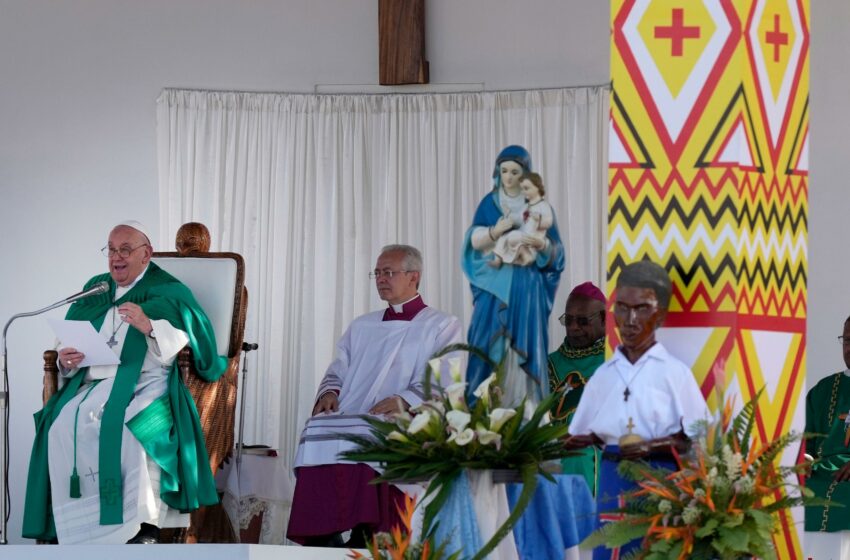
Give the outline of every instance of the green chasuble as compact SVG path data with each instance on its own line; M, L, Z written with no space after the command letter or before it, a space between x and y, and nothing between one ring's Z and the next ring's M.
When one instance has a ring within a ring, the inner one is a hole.
M565 339L557 351L549 354L548 364L550 391L558 395L552 414L553 420L569 424L577 407L586 382L604 361L605 355L605 340L603 336L588 348L577 349L570 347ZM598 483L599 450L595 447L589 447L578 451L578 455L566 457L561 460L563 474L575 474L583 476L594 496L596 495Z
M834 532L850 529L850 481L834 482L835 472L850 460L850 447L845 445L845 438L848 432L848 426L844 419L850 409L850 377L841 372L827 377L818 382L809 392L806 399L806 432L822 435L806 440L806 451L816 459L811 475L806 480L806 486L813 491L818 497L830 500L845 507L806 506L805 511L805 530Z
M181 381L176 359L168 376L166 393L132 418L124 418L125 409L133 396L147 349L145 335L133 328L128 328L113 386L103 412L99 437L100 524L123 524L123 482L121 474L121 441L125 422L147 453L161 468L160 494L164 503L184 513L218 501L197 411L191 396ZM113 306L128 302L139 304L150 320L165 320L187 334L198 374L207 381L215 381L226 371L227 359L218 355L212 326L188 288L152 262L141 280L121 298L113 302L116 285L108 273L94 277L86 284L85 290L104 280L111 286L107 293L78 300L67 310L66 319L90 321L96 330L100 328L107 313ZM35 416L36 434L29 467L23 525L23 537L48 540L55 537L48 466L48 431L64 405L75 396L83 385L88 368L83 368L70 378Z

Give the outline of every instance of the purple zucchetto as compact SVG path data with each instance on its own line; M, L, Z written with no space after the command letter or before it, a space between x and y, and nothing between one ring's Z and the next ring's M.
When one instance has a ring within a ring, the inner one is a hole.
M591 282L587 281L574 287L574 289L570 292L569 296L580 296L600 301L604 303L606 302L606 298L603 292Z

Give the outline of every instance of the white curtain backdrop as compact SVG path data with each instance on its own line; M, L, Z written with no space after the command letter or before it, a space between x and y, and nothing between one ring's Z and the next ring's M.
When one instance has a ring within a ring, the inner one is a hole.
M589 88L454 94L380 95L306 95L164 90L157 102L160 211L159 250L171 249L177 228L186 221L203 221L211 231L214 249L240 252L245 258L249 303L246 340L259 343L259 350L250 355L245 418L245 443L272 445L291 463L303 423L312 408L315 389L333 355L335 341L354 316L382 307L368 275L383 244L408 243L421 249L425 261L421 291L427 304L456 315L468 326L472 299L460 266L460 249L465 231L481 198L489 191L496 154L508 144L521 144L531 152L534 170L542 175L567 250L567 266L549 326L552 349L562 342L563 329L557 322L570 287L589 278L599 284L604 277L606 228L608 87Z

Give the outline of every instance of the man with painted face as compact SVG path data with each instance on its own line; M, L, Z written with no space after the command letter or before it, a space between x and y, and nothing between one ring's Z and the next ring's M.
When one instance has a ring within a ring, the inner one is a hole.
M818 382L807 394L805 433L818 434L805 442L807 453L816 460L805 485L818 497L845 506L850 505L850 422L847 418L850 411L850 316L844 322L842 335L838 337L842 350L846 369L828 376ZM805 507L805 555L814 558L846 558L849 553L847 532L850 528L850 516L847 512L847 507L829 507L822 505Z
M597 503L599 513L616 509L618 496L634 486L632 482L620 478L616 470L621 459L646 459L655 464L674 468L670 448L686 449L690 439L696 432L695 422L709 419L709 412L703 396L689 367L669 353L656 338L656 331L664 322L672 291L670 279L663 267L649 261L639 261L623 268L617 279L614 315L621 342L611 358L601 365L587 384L569 428L568 447L580 447L592 444L604 446ZM612 551L599 546L594 552L594 560L611 558ZM640 545L638 540L620 549L620 555Z
M36 435L30 462L23 525L23 537L46 540L57 539L60 544L149 544L158 542L159 527L188 527L188 512L218 501L196 409L177 371L176 355L187 344L192 348L198 375L212 382L226 370L227 358L218 355L212 326L187 287L151 261L153 249L145 227L137 221L126 221L112 228L102 253L108 258L109 272L93 277L84 288L106 281L108 292L76 301L69 309L65 319L90 322L120 359L120 365L83 365L85 355L76 348L60 347L57 359L63 386L36 416Z
M424 398L423 377L428 359L449 344L462 342L462 327L458 319L426 305L418 291L423 260L418 249L407 245L390 245L383 248L372 273L379 297L388 303L390 307L356 317L337 344L336 357L327 370L319 386L311 417L307 421L301 436L295 461L297 479L287 534L289 539L304 545L321 546L342 546L342 533L352 530L347 546L364 547L364 536L377 531L388 531L400 522L396 507L403 505L404 494L395 486L387 483L370 484L378 474L370 465L341 461L338 454L356 448L355 444L340 437L339 433L352 433L368 436L370 431L362 415L388 415L421 404ZM445 371L442 379L449 379Z
M586 384L605 359L605 312L606 298L600 289L590 282L584 282L573 289L567 298L564 314L558 319L567 332L562 345L554 352L549 354L548 367L550 391L558 396L552 411L553 420L569 424L575 412ZM566 457L561 460L562 472L566 474L577 474L584 477L591 491L595 496L597 488L599 453L594 446L578 451L582 455Z

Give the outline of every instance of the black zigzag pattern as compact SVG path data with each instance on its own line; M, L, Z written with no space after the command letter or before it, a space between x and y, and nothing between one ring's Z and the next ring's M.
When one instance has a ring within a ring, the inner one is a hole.
M780 286L788 286L793 290L800 286L804 286L807 280L807 275L803 266L795 266L793 270L789 262L782 265L781 269L777 267L775 262L771 261L766 268L760 260L751 268L747 261L737 266L731 255L725 255L716 267L711 266L702 255L697 255L691 264L687 266L681 262L677 255L673 254L664 265L669 274L675 272L687 287L698 273L702 271L711 286L715 286L728 269L738 281L745 278L750 286L760 285L767 286L772 280ZM608 277L612 278L619 273L622 268L633 261L626 262L621 255L617 255L612 262L608 270ZM644 254L634 260L650 260L649 254Z
M715 286L728 269L737 277L737 271L736 264L730 255L724 256L716 268L710 265L702 255L697 255L692 264L687 267L681 263L678 257L674 254L663 264L668 273L673 273L682 279L685 285L689 285L698 272L702 272L708 280L710 285ZM612 278L619 273L622 268L631 263L640 260L652 260L648 254L644 254L633 260L625 261L620 254L614 258L608 270L608 277Z
M791 231L796 232L801 229L801 223L804 229L808 228L807 214L798 210L793 209L789 206L785 207L784 211L780 214L775 204L769 204L770 208L769 212L765 212L765 205L760 200L755 206L755 210L753 211L753 204L745 204L741 213L741 221L753 229L758 225L762 226L768 230L776 229L783 230L790 225Z
M678 199L674 198L667 203L661 212L654 206L652 201L648 199L643 200L633 215L622 198L617 198L610 208L608 220L611 224L619 214L625 220L631 229L635 229L638 223L643 219L645 214L651 216L650 220L661 227L668 222L674 213L688 228L699 215L704 215L711 227L716 227L726 213L737 220L737 210L734 200L730 197L725 197L716 211L712 211L703 197L699 197L690 210L686 212Z

